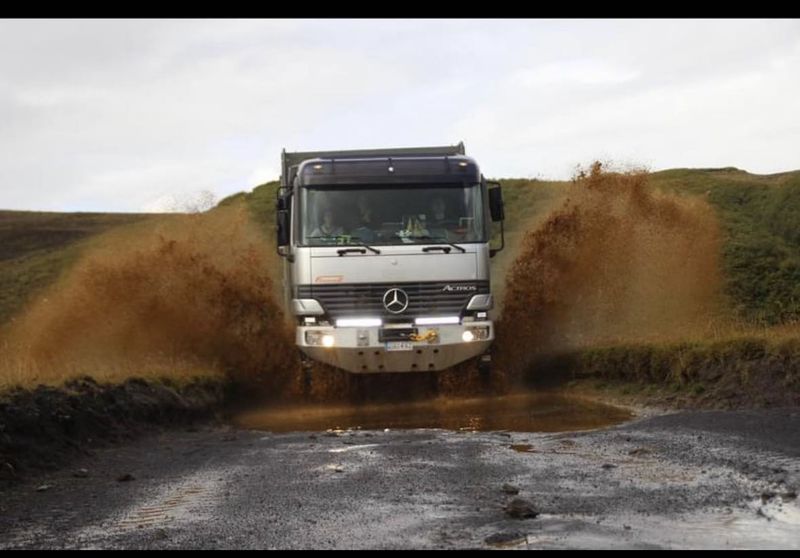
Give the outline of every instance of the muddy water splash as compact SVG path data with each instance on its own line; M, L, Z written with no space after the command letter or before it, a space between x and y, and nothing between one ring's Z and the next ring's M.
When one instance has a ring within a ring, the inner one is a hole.
M171 216L104 236L66 277L19 317L5 344L12 349L21 380L53 383L81 374L112 381L134 376L194 377L201 374L220 375L273 389L285 387L295 368L292 338L286 326L270 275L277 267L264 233L251 221L245 206L221 208L204 214Z
M542 225L526 233L517 258L508 274L502 316L497 326L497 356L502 368L514 376L526 369L538 354L604 343L685 336L705 326L718 305L720 237L717 221L711 207L703 201L659 193L648 187L647 172L607 172L596 162L590 170L580 172L568 187L567 200Z

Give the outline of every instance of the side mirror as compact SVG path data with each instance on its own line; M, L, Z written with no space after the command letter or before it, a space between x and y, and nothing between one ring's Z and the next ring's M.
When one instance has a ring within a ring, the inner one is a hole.
M504 221L504 206L502 196L502 191L499 183L488 183L498 185L488 190L491 219L495 222L500 222Z
M277 244L279 248L288 246L290 242L290 222L288 210L281 210L279 209L277 213L276 226L276 230Z
M280 196L282 197L278 197L276 203L276 207L277 211L285 211L289 209L288 197Z
M288 256L290 260L292 259L289 251L291 223L290 215L291 211L291 200L290 196L285 189L281 188L277 191L276 206L276 237L278 254L282 256Z
M501 186L499 182L487 182L487 186L493 186L488 190L489 198L489 208L492 221L500 223L500 241L501 243L499 248L490 248L489 253L490 257L494 257L499 252L503 250L505 244L504 235L504 203L503 203Z

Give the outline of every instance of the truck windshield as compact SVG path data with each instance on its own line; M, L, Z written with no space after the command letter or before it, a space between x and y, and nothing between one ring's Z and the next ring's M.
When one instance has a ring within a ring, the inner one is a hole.
M486 236L480 184L414 185L341 187L312 186L302 188L301 213L301 244L314 246L335 245L357 245L420 244L486 242Z

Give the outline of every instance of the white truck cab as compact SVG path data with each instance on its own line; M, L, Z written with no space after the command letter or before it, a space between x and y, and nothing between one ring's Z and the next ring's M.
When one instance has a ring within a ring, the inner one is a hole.
M474 160L466 156L463 143L453 146L325 152L282 153L282 173L277 202L277 250L285 259L284 286L288 307L296 319L296 344L304 356L355 373L437 371L477 356L481 370L488 373L491 359L488 350L494 338L494 326L488 315L493 306L489 270L491 257L503 247L503 205L499 184L486 182ZM500 222L500 247L490 248L491 222Z

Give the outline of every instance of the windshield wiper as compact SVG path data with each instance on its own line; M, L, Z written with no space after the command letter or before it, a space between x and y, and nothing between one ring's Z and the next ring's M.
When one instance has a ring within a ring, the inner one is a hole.
M355 244L363 247L371 251L376 254L380 254L381 251L373 247L366 244L357 237L350 237L350 241L356 241ZM333 235L329 236L307 236L306 238L307 240L316 239L327 239L334 240L347 235ZM328 244L315 245L315 247L318 246L324 247L325 246L335 245L342 246L342 244L334 243Z
M466 250L462 247L455 244L451 242L447 241L447 239L442 237L434 237L428 235L418 236L411 237L415 239L428 240L436 240L441 241L455 248L463 253L466 253Z
M376 254L380 254L382 252L378 249L368 245L362 241L359 237L351 236L351 240L355 240L357 244L366 248Z

